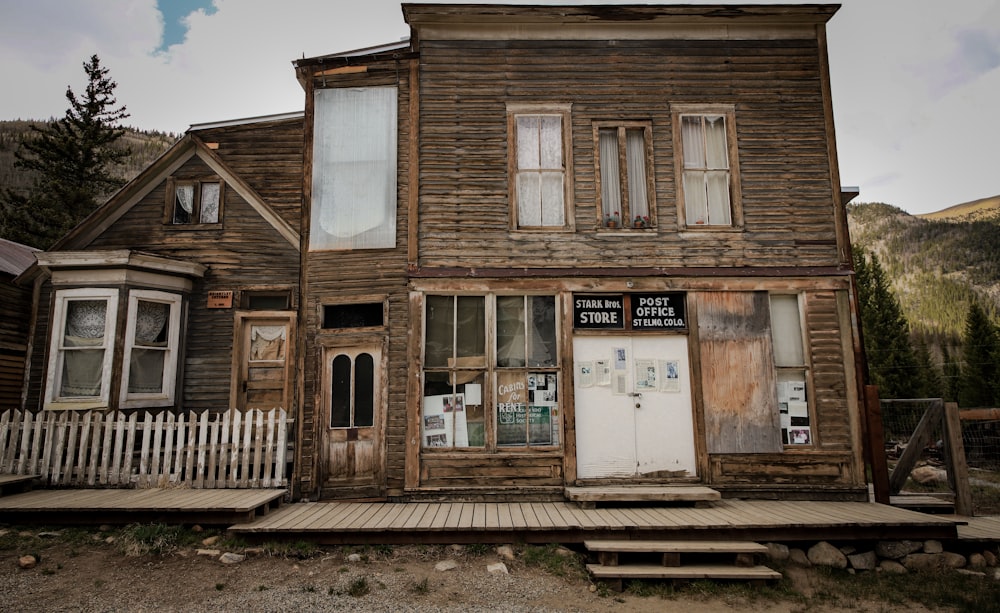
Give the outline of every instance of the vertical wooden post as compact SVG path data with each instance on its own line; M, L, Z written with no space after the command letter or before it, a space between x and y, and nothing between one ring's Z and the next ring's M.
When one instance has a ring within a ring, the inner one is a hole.
M866 444L868 451L867 456L870 463L875 502L886 504L890 504L890 494L889 475L885 450L883 425L881 408L877 386L865 385Z
M973 516L973 509L967 462L965 454L961 423L957 403L946 402L943 421L949 461L949 473L952 477L955 496L955 511L956 515Z

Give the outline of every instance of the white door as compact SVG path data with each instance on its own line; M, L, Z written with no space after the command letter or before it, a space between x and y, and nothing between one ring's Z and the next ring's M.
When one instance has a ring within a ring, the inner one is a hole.
M577 474L580 479L616 478L631 479L655 479L688 478L697 476L687 339L685 335L582 336L574 338L574 371L577 460Z

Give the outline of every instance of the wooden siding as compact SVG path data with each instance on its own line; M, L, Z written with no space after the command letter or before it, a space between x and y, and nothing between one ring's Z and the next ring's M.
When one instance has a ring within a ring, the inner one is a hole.
M15 286L7 276L0 272L0 410L20 406L27 347L31 306L31 288Z
M843 337L850 334L850 330L840 330L841 315L838 309L837 298L835 292L814 292L806 294L805 305L805 324L812 365L812 382L816 407L813 412L817 423L816 431L819 445L824 450L849 450L852 442L850 408L846 397L856 389L853 385L848 386L847 371L851 362L843 353Z
M420 266L425 267L574 267L837 266L838 260L834 219L835 192L831 182L817 40L697 41L610 41L425 41L421 43L420 138ZM505 104L510 103L571 103L575 232L516 232L509 227ZM672 143L671 104L727 103L735 106L745 232L686 232L677 227L677 191ZM597 201L592 121L617 119L652 123L657 229L609 232L595 227ZM619 247L627 241L628 256Z
M303 492L322 488L320 469L324 427L321 397L323 343L335 343L343 345L353 338L360 344L384 340L387 388L383 390L387 411L384 441L380 442L385 458L385 471L378 489L399 494L403 488L405 456L406 420L407 344L410 338L407 284L408 276L407 266L410 139L409 90L409 62L380 62L369 66L367 72L319 77L311 81L313 87L360 87L393 85L398 88L398 137L396 246L391 249L343 251L307 251L303 247L303 318L305 323L304 386L301 434L297 459ZM384 330L360 334L347 331L322 330L322 305L358 302L358 296L384 296L388 307ZM304 180L303 245L308 245L308 229L310 196L311 130L307 128L306 169ZM307 95L306 121L311 121L312 90ZM312 168L313 173L323 169Z

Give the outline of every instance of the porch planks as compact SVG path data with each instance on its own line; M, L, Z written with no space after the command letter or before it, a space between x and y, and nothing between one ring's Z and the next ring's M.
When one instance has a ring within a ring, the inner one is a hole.
M230 527L230 531L248 536L278 536L315 539L326 543L487 542L516 538L529 542L581 542L591 538L724 540L732 538L798 540L877 538L957 538L956 520L892 508L886 505L857 502L813 502L720 500L712 508L638 507L583 509L567 502L473 502L397 503L331 502L299 503L255 520Z

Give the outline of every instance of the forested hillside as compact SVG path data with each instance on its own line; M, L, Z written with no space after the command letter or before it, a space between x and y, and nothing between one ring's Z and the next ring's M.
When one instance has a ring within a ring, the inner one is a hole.
M4 189L24 190L31 186L32 178L29 173L14 167L15 152L24 140L32 138L33 134L28 125L33 124L40 126L49 122L16 120L14 121L0 121L0 192ZM178 139L180 135L151 131L142 131L126 127L126 135L118 142L121 147L130 147L132 153L125 163L115 168L115 174L126 180L130 180L149 164L164 152Z
M855 250L863 249L876 255L892 282L893 288L914 333L937 345L948 338L948 345L954 345L963 330L970 303L976 298L990 317L995 320L1000 312L1000 197L960 205L934 214L917 217L890 205L879 203L863 203L850 206L848 210L852 241Z

